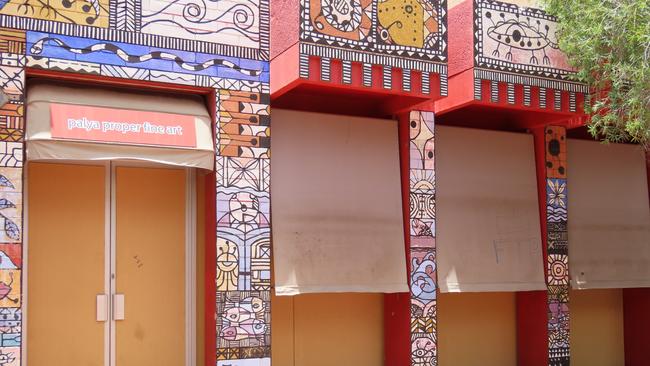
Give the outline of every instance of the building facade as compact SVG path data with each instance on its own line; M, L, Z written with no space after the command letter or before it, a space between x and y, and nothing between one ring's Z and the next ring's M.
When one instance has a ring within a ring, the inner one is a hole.
M633 145L602 146L586 140L584 106L590 100L587 87L572 80L573 71L558 46L555 19L531 3L482 0L140 0L10 0L0 5L0 81L7 101L0 110L3 151L0 167L0 293L0 365L211 365L226 366L373 365L648 365L647 307L650 301L650 212L646 155ZM275 153L271 154L271 104Z

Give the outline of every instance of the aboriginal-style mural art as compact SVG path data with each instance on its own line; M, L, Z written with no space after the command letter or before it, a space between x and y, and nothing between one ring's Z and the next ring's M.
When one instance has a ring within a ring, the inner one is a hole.
M216 162L217 182L217 284L217 365L270 365L271 331L270 308L271 275L270 210L270 137L269 96L264 93L224 90L218 92L218 127L216 132L219 143ZM243 360L239 364L232 360Z
M547 262L548 314L548 332L549 366L568 366L570 362L569 321L569 279L568 256L567 207L567 196L566 151L567 145L565 127L550 126L545 129L546 164L547 252Z
M0 365L16 366L21 364L22 332L22 170L23 162L25 68L32 68L127 79L188 85L216 90L216 120L214 134L216 141L217 203L216 346L217 365L270 365L270 264L271 260L269 194L270 165L269 68L269 0L196 1L192 0L152 1L132 0L48 0L9 0L0 3L0 86L10 101L0 109Z
M440 37L439 29L440 25L438 16L440 11L435 6L432 2L413 0L389 0L377 3L377 29L379 37L378 42L383 45L387 45L408 46L421 49L439 49Z
M0 86L9 99L8 103L0 109L0 365L20 366L22 338L22 246L23 228L22 211L23 193L22 180L24 120L24 100L23 96L25 77L24 69L25 61L25 31L0 29Z
M352 62L362 64L364 86L372 86L372 65L379 67L382 73L383 87L387 89L395 88L392 84L392 69L402 70L402 85L396 88L410 92L412 72L417 72L421 79L422 93L431 94L431 78L433 74L440 78L440 95L447 95L447 40L446 29L447 17L446 0L301 0L300 49L300 77L309 78L308 60L310 56L321 58L321 80L329 81L331 60L342 60L343 83L351 83Z
M167 36L172 36L184 38L192 38L205 41L255 48L260 48L260 25L258 11L261 1L242 1L238 2L220 1L184 0L150 0L147 8L143 11L141 21L142 32ZM170 17L168 13L174 13L175 17Z
M561 109L560 99L563 93L569 93L570 111L576 112L576 94L586 94L588 91L585 85L571 81L569 77L574 71L569 67L566 57L559 49L556 31L557 27L557 20L540 9L520 7L514 4L490 0L474 0L474 54L475 98L481 100L483 80L490 82L491 101L499 101L498 83L507 83L507 99L510 104L514 104L514 84L523 85L524 91L524 106L531 106L531 88L535 88L540 95L538 99L538 107L547 109L546 98L549 93L555 102L554 109Z
M435 220L435 175L434 134L434 116L432 112L411 111L409 119L410 135L410 186L410 250L409 254L410 268L410 284L411 306L410 314L411 326L411 366L437 366L436 300L437 281L436 272Z
M25 17L41 19L89 26L104 27L108 26L109 0L82 0L78 1L62 0L9 0L0 3L0 14L15 15Z

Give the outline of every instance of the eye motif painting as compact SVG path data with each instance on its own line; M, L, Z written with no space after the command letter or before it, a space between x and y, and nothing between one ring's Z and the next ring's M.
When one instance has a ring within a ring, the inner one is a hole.
M551 28L548 23L544 24L541 19L521 18L518 14L511 18L501 11L496 18L492 12L487 11L484 16L491 24L487 29L487 36L491 39L496 42L496 47L492 52L492 56L499 58L503 58L507 61L513 61L513 53L522 53L530 52L529 63L533 65L540 65L540 58L543 65L551 65L551 59L546 52L550 49L559 49L555 35L551 33Z

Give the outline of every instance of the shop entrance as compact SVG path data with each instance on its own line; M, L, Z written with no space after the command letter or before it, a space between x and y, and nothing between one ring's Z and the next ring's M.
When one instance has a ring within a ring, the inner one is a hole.
M195 228L194 173L192 169L108 163L99 165L31 162L27 171L27 194L28 244L26 281L27 289L27 337L26 357L29 365L68 365L133 366L146 365L173 366L194 364L195 292Z

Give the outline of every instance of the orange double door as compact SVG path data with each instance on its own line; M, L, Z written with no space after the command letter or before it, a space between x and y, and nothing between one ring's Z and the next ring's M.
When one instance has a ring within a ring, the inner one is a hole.
M28 229L26 291L26 356L28 365L139 366L143 365L174 366L193 364L191 350L193 319L193 264L187 260L192 254L193 240L189 228L192 224L190 211L191 171L177 168L132 166L55 164L34 162L29 164L27 174L27 219Z

